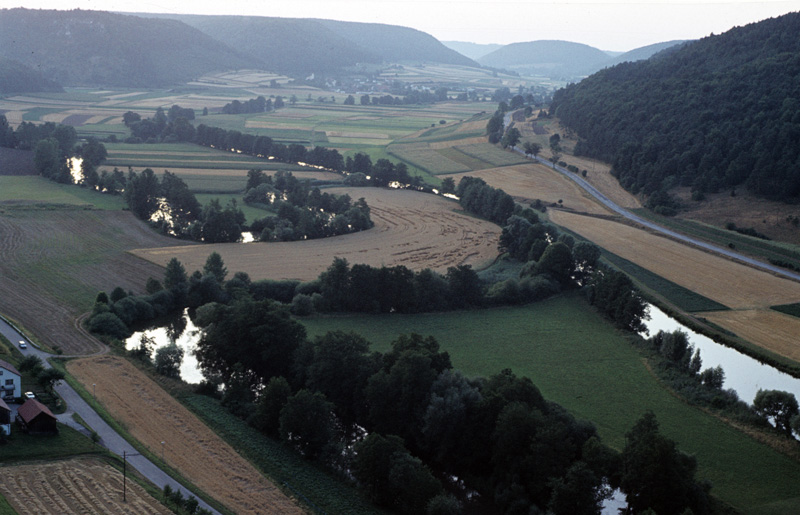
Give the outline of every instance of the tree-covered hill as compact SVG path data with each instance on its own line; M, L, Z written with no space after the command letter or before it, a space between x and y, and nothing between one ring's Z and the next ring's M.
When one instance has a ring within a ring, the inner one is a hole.
M54 80L63 85L96 85L142 87L157 87L187 81L209 72L256 67L254 59L245 57L194 28L173 20L145 19L140 17L96 11L73 10L69 11L16 9L0 9L0 57L16 60L42 73L47 79Z
M597 70L610 59L609 55L599 49L583 44L564 41L543 40L509 44L478 59L479 64L496 68L503 68L523 73L542 75L553 77L571 77L585 73L584 70Z
M257 56L268 70L293 75L335 71L359 63L373 63L407 61L444 63L477 66L475 62L446 47L430 35L413 29L391 25L347 22L317 19L303 19L245 16L158 15L179 20L248 55Z
M54 81L46 79L42 73L18 61L0 57L0 94L18 93L27 92L55 92L62 91L62 87Z
M686 40L673 40L671 41L658 43L641 47L625 52L618 56L612 58L603 64L603 67L610 67L625 62L631 62L648 59L658 53L668 49L672 51L676 50L679 46L687 42Z
M729 30L723 34L688 43L674 51L661 53L646 61L621 64L600 72L555 93L552 109L566 126L576 131L580 139L575 152L609 161L623 186L633 192L643 192L668 202L665 192L677 185L692 186L696 198L702 198L703 194L743 184L759 195L782 199L795 199L800 196L800 12Z

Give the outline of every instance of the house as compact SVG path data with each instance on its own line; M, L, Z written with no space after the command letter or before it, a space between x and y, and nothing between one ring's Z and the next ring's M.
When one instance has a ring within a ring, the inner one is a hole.
M6 361L0 360L0 398L4 399L9 398L17 398L22 396L22 384L20 372L12 365Z
M11 427L11 410L2 398L0 398L0 435L4 434L6 436L10 435Z
M18 410L16 420L21 425L23 432L31 434L58 434L57 419L47 407L35 399L28 399Z

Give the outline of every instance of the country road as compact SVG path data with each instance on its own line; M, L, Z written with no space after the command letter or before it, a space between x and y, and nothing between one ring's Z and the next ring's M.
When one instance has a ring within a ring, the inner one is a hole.
M571 172L560 166L538 156L533 156L534 160L562 174L582 188L605 206L620 215L629 220L654 231L665 235L682 242L702 249L778 275L796 281L800 281L800 274L764 262L741 254L730 249L699 240L667 228L645 219L619 206L579 175ZM512 115L508 112L504 118L505 127L508 127ZM518 147L511 147L513 151L528 157L523 150Z
M103 420L97 412L66 382L62 381L55 389L66 404L67 412L56 416L60 422L87 435L87 430L73 419L72 414L76 413L100 436L99 443L112 452L122 457L125 453L128 465L136 469L139 473L161 489L167 484L174 490L179 490L185 498L194 495L174 480L144 456L140 455L137 450ZM24 356L33 355L40 357L45 368L52 368L47 359L54 356L39 349L28 339L23 336L18 330L0 316L0 333L4 336L14 345L18 345L21 340L27 343L27 349L19 349ZM198 497L199 506L216 514L220 513Z

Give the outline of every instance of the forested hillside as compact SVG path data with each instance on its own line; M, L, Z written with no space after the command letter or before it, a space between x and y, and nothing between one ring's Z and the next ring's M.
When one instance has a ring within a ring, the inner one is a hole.
M42 73L27 66L18 61L0 57L0 94L27 92L53 92L62 91L62 87L54 81L49 80L44 77Z
M623 186L633 192L643 192L669 205L668 190L678 185L692 186L695 199L702 199L704 193L744 185L758 195L787 200L800 197L800 13L793 13L692 42L674 51L660 54L649 60L623 64L607 69L557 92L551 107L565 125L575 130L580 139L575 152L609 161Z
M197 30L174 20L144 19L139 17L96 11L81 11L31 10L18 8L0 10L0 57L13 59L42 72L45 77L65 85L95 85L141 87L156 87L188 81L209 72L241 68L255 67L255 60L245 57Z
M498 68L503 68L524 73L544 75L552 77L581 75L584 70L597 70L610 59L609 55L599 49L583 44L564 41L544 40L509 44L482 57L477 61L483 65Z
M179 20L248 55L257 56L263 61L267 69L291 75L333 71L360 63L375 63L404 61L431 62L477 66L475 62L446 47L430 35L413 29L391 25L345 22L329 20L239 16L159 15Z

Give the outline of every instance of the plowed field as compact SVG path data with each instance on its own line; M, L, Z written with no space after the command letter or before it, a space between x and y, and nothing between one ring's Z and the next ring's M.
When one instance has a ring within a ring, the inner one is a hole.
M134 250L134 254L163 266L173 257L177 257L189 273L202 268L209 254L218 251L230 272L245 271L254 279L288 279L313 280L332 263L334 257L346 258L351 264L363 263L375 266L390 266L403 265L414 270L429 268L441 272L452 266L467 264L477 268L487 265L497 256L497 246L500 230L497 225L465 215L455 202L432 195L403 190L388 190L371 188L328 190L338 194L347 193L355 199L364 197L370 207L375 227L367 231L331 238L298 242L172 246Z
M18 513L44 515L93 514L169 514L172 513L132 480L127 481L126 502L122 502L123 478L121 473L109 465L97 459L72 459L63 461L8 466L0 468L0 493Z
M161 442L165 442L164 447L165 461L202 490L238 514L257 513L304 513L301 509L219 437L159 386L121 357L102 356L71 361L67 364L69 372L85 385L95 384L96 397L114 419L123 424L134 438L157 454L161 452Z

